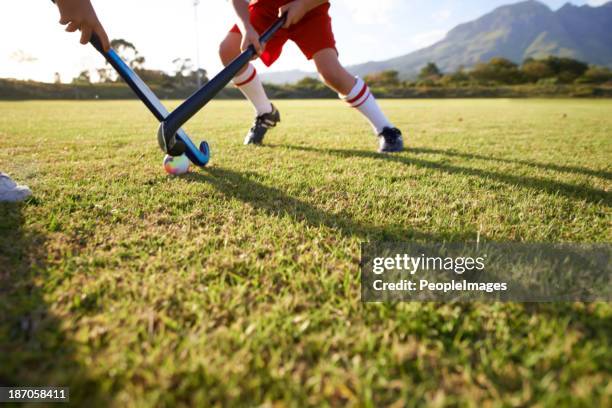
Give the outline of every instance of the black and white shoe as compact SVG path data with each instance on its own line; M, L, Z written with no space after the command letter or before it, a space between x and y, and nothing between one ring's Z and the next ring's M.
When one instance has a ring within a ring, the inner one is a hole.
M402 152L404 148L403 139L402 134L400 130L396 128L385 127L378 137L379 139L379 153L391 153Z
M244 145L262 145L264 137L268 130L269 129L274 127L281 121L279 112L273 104L272 107L272 112L264 114L256 117L253 126L248 133L244 141Z

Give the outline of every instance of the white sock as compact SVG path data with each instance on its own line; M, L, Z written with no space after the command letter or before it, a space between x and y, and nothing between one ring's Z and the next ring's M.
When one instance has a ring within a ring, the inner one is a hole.
M243 73L236 76L233 80L235 86L238 87L248 100L253 104L258 116L272 111L272 105L266 94L261 81L254 66L250 63L247 68Z
M353 88L348 95L339 95L339 97L351 106L357 109L365 116L372 126L377 135L381 133L385 127L393 127L380 108L369 88L361 78L356 77L356 82Z

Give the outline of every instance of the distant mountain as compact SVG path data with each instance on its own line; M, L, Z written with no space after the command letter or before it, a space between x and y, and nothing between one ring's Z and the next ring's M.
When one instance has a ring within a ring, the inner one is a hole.
M584 6L576 6L568 3L558 10L553 12L548 6L534 0L530 0L500 7L476 20L462 24L451 30L444 39L433 45L406 55L383 61L372 62L348 67L351 72L360 75L392 69L399 71L404 78L416 75L422 67L432 60L444 71L452 71L462 66L468 68L497 56L505 57L518 63L530 57L544 57L550 55L573 57L590 63L612 67L612 1L598 7ZM276 76L281 77L281 73L275 73L266 79L271 82L276 82Z

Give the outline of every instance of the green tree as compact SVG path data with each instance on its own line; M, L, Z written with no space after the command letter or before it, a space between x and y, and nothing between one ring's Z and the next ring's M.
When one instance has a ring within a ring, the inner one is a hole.
M609 68L598 66L591 66L583 75L575 81L581 83L598 84L602 84L608 82L612 82L612 72Z
M172 61L175 66L174 75L172 79L178 87L197 87L199 74L203 84L208 82L207 71L200 68L196 70L191 59L187 58L177 58Z
M304 77L295 84L297 88L316 89L322 86L321 82L315 78L311 77Z
M204 68L199 68L195 70L191 73L190 81L197 85L198 81L198 75L201 80L202 85L206 84L209 80L207 76L207 72Z
M397 87L400 85L399 72L394 70L387 70L381 72L370 74L364 77L365 82L367 82L370 86L375 87Z
M106 68L100 68L96 70L99 79L98 82L103 83L109 83L113 82L117 79L112 77L115 76L116 78L116 75L112 69Z
M419 79L424 80L436 80L441 78L443 74L442 72L434 62L429 62L426 66L422 68L419 74Z
M551 78L555 76L555 73L548 63L546 61L540 60L529 59L524 62L521 68L521 70L529 82L537 82L543 79Z
M113 39L111 42L111 46L124 61L133 69L142 69L146 60L145 61L145 57L140 55L134 44L124 39Z
M445 86L452 85L450 84L459 85L464 85L470 81L470 77L468 73L466 73L463 66L460 66L455 72L445 75L440 79L440 83Z
M578 60L570 58L551 56L544 60L548 65L560 82L565 83L571 83L584 74L589 68L588 64Z
M135 71L140 78L146 83L153 86L153 85L166 87L171 88L175 88L174 78L170 75L165 72L159 70L137 69Z
M179 78L182 77L186 77L190 76L193 71L193 64L191 58L175 58L172 62L175 66L175 77Z
M501 84L517 84L523 82L523 76L516 64L509 60L501 57L492 58L488 63L480 63L475 66L470 75L476 80L482 83L489 83L489 82Z
M91 80L89 71L88 70L84 70L76 77L72 80L73 85L74 84L91 84Z

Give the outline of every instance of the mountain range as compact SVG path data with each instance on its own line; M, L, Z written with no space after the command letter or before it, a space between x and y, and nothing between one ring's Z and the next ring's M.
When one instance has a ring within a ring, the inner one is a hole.
M413 77L429 62L434 62L446 73L461 67L469 68L480 62L488 61L493 57L504 57L518 63L528 58L544 57L551 55L575 58L593 64L612 67L612 1L597 7L587 6L576 6L569 3L555 11L535 0L529 0L500 7L473 21L459 25L448 32L444 39L430 46L402 56L382 61L374 61L348 67L352 73L363 76L375 72L386 70L397 70L403 78ZM314 73L299 71L287 71L261 75L264 81L271 83L290 83L306 77L315 77Z

